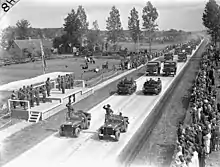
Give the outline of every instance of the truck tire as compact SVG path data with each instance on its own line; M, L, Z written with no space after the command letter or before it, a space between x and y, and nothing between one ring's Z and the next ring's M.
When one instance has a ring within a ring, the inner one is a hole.
M115 133L115 141L119 141L120 137L120 131L117 130Z
M101 133L102 132L98 131L98 136L101 141L103 138L104 137L100 135Z
M80 128L78 127L76 127L74 131L74 137L79 137L80 133Z

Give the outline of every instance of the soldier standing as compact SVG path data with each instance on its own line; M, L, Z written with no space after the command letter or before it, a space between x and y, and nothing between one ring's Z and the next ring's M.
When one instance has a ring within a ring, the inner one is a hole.
M17 98L17 97L14 90L13 90L11 95L11 99L14 100L18 99ZM13 101L12 103L13 105L14 110L16 107L16 101Z
M26 99L25 100L29 101L30 104L31 104L30 91L27 91L26 94ZM24 109L26 109L26 104L25 107ZM32 106L30 106L30 107L31 107Z
M70 88L73 89L74 85L74 78L72 74L70 74Z
M32 85L30 88L30 93L29 91L30 97L30 106L33 107L34 107L34 91Z
M67 109L67 114L66 118L67 120L71 118L71 113L75 112L74 111L74 109L70 102L66 104L66 106L68 110Z
M42 101L43 101L44 104L46 101L46 89L45 85L43 85L41 90L43 97Z
M50 92L51 88L50 78L47 78L46 85L47 96L49 97L50 96Z
M22 89L21 87L18 91L18 99L21 100L22 100ZM20 102L20 106L22 107L23 106L23 102Z
M66 89L69 89L70 87L69 76L70 75L66 74L65 79L66 85Z
M64 77L61 77L61 89L63 94L65 94L65 82Z
M58 87L59 92L61 89L61 76L59 74L57 79Z
M35 98L37 106L39 106L40 97L39 96L39 89L40 88L36 87L34 92L35 96Z

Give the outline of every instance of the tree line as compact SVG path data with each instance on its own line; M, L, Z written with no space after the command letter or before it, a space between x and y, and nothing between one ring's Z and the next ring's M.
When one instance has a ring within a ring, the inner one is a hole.
M217 42L219 42L220 38L220 7L215 0L209 0L206 4L203 14L202 18L203 24L207 29L207 33L211 36L211 39L214 44L215 48L217 46Z
M85 10L82 6L78 6L77 10L72 9L71 11L64 20L63 31L58 33L54 32L46 34L53 38L53 44L54 48L62 48L65 53L71 52L72 47L82 48L85 44L89 50L93 50L96 48L106 48L109 43L115 45L120 39L124 38L123 30L119 10L114 6L112 7L106 22L107 38L105 42L101 36L98 21L94 20L92 24L92 29L89 29L89 24ZM143 32L147 33L149 37L149 41L151 44L152 38L151 40L152 35L157 29L156 19L158 18L158 13L156 9L149 0L143 8L142 13L143 26L140 25L140 21L139 14L135 7L131 10L128 19L128 25L129 33L133 41L136 43L140 40L140 37L144 35ZM3 48L7 48L14 39L26 39L30 37L33 38L44 38L44 34L41 29L33 29L29 21L23 19L18 21L14 27L10 26L3 31L3 35L1 45ZM56 31L56 29L53 30Z

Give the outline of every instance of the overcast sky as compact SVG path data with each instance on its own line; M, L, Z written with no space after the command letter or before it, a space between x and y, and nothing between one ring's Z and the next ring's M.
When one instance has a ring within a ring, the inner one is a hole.
M4 24L11 25L15 25L16 21L20 19L26 19L30 21L32 27L41 28L55 28L63 26L65 16L73 9L77 9L78 5L81 5L85 8L90 26L94 20L98 20L98 22L100 29L104 30L106 26L106 20L109 15L110 9L114 5L119 9L121 17L122 24L124 29L127 29L128 16L129 16L130 11L134 6L138 11L141 19L142 9L147 1L143 0L20 0L6 15L4 19ZM159 15L157 22L160 30L167 30L172 28L190 31L199 30L204 30L202 23L202 14L207 0L151 0L152 4L158 9Z

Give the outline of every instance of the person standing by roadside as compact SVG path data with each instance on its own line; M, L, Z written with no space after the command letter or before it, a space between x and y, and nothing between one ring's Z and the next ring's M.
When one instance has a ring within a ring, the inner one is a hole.
M63 75L61 78L61 86L62 94L65 94L65 81Z
M59 92L61 89L61 76L59 74L57 79L58 87Z
M47 78L46 85L47 96L49 97L50 95L51 87L50 78Z

